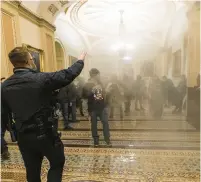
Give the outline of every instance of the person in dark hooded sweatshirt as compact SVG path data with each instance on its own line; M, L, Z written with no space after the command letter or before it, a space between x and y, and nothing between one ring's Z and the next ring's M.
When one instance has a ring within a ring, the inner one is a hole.
M108 120L108 106L106 93L100 80L100 73L98 69L94 68L92 68L89 73L90 74L90 78L83 88L83 97L88 99L88 111L91 118L91 126L92 136L94 140L94 146L97 147L99 146L99 138L97 126L97 117L99 117L103 125L103 131L104 139L107 145L107 146L111 146L110 137L109 127Z

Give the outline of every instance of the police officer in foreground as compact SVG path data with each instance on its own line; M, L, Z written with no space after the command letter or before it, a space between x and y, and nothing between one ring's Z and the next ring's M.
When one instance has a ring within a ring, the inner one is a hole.
M32 56L25 47L16 47L8 55L10 60L14 67L14 74L2 84L2 107L4 107L8 113L12 111L16 125L18 145L24 161L26 169L27 181L30 182L40 182L42 160L44 156L49 160L50 166L47 178L47 182L60 182L62 179L62 172L65 161L64 146L56 130L55 132L51 116L52 111L51 102L52 92L69 84L80 74L83 68L86 53L81 54L79 60L67 69L64 69L60 71L47 73L37 72L33 70L36 68Z

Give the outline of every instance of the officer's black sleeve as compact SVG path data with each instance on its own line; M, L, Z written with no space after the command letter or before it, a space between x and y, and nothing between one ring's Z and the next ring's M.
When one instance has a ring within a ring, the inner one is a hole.
M46 75L44 75L45 81L44 79L45 84L44 86L48 89L53 90L60 89L60 88L65 86L71 83L81 72L84 66L84 62L82 60L78 60L77 62L72 65L72 66L67 69L64 69L60 71L48 73L42 73Z

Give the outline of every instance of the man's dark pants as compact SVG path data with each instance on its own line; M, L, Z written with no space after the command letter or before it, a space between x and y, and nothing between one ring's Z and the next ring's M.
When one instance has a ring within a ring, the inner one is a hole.
M81 98L78 98L76 101L76 105L79 109L81 115L83 116L84 115L83 110L83 102Z
M99 136L98 134L97 121L97 117L99 117L103 125L103 131L104 139L106 142L110 140L109 124L108 123L108 110L109 109L105 108L101 110L94 110L90 112L91 118L91 124L92 138L93 136L94 140L98 140Z
M47 181L50 182L61 182L62 180L62 176L63 168L65 161L64 148L63 144L59 138L59 142L60 144L59 146L55 146L53 141L51 138L47 138L40 140L37 139L37 136L35 132L30 132L32 133L19 133L18 136L18 145L24 161L26 169L27 179L28 182L41 182L41 166L44 156L48 159L50 164L50 168L48 172Z
M76 122L76 101L71 101L73 102L68 101L70 102L65 102L61 103L62 109L62 113L64 120L64 125L66 128L69 124L69 117L71 113L72 117L72 122Z
M126 96L125 94L125 113L128 114L130 113L130 108L131 104L132 96L131 94L127 94Z

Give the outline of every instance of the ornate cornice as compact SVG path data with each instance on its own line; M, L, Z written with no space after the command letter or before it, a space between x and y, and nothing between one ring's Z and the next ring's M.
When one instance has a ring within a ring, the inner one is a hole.
M21 4L21 1L4 1L4 3L8 3L9 4L13 7L17 9L19 14L20 15L37 25L41 27L47 27L45 28L49 29L54 32L56 29L56 27L49 22L47 21L43 18L34 13L30 10L25 7L25 6Z

